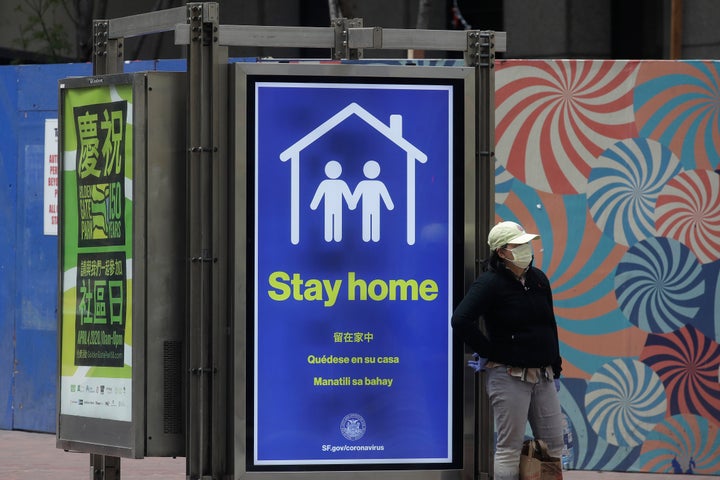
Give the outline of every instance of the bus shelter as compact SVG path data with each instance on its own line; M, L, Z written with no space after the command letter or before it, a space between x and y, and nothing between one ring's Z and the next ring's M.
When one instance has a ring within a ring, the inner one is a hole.
M503 32L365 28L360 19L338 19L328 28L221 25L217 3L189 3L185 7L95 22L93 76L60 81L60 274L58 416L57 447L90 452L93 478L120 478L120 457L186 456L187 478L273 478L290 474L304 478L489 478L492 427L478 374L465 366L470 353L451 333L450 315L487 254L483 240L494 216L494 53L506 49ZM174 73L122 73L124 38L174 30L176 43L187 46L187 71ZM276 60L234 63L227 55L230 46L328 48L328 61ZM463 52L463 61L390 64L365 58L365 53L381 49Z

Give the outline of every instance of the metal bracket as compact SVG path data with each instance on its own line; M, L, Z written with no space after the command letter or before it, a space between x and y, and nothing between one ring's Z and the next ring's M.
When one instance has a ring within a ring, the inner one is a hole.
M480 34L480 45L481 49L480 54L480 66L486 66L492 70L494 68L496 47L495 36L495 32L491 31L482 31Z
M214 375L217 374L218 370L216 367L211 368L205 367L197 367L189 370L190 373L194 375L210 374Z
M202 41L202 46L208 47L219 42L219 29L217 21L219 16L217 3L187 3L188 13L188 21L190 32L190 41L195 42Z
M110 33L111 24L109 20L95 20L93 26L93 71L94 75L117 73L123 72L124 44L124 38L120 37L113 37Z
M383 49L383 29L380 27L368 27L366 28L348 28L348 43L351 48L353 47L359 49L367 48L376 49Z
M191 263L215 263L219 260L217 258L209 257L191 257Z
M363 19L359 18L348 19L346 18L337 18L331 23L335 33L334 42L333 59L338 60L349 59L354 60L363 58L362 48L350 48L349 28L359 28L363 27Z
M203 248L202 254L198 256L194 256L190 258L191 263L215 263L219 260L215 257L211 256L209 251Z
M466 65L475 67L479 65L480 59L480 32L476 31L467 31L467 48L464 57Z
M465 53L465 61L468 66L476 66L494 68L495 54L495 34L491 31L467 31L467 49Z
M218 147L208 147L197 146L193 147L189 147L188 152L192 153L211 152L216 152L218 151Z
M107 45L109 34L109 20L95 20L93 24L93 53L94 59L96 59L107 55Z
M190 39L191 42L196 42L201 40L203 35L203 25L202 4L193 4L188 6L188 22L190 29L191 34Z

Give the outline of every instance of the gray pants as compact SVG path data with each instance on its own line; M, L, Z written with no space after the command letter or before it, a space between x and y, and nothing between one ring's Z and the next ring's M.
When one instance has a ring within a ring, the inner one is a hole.
M537 383L529 383L508 374L505 367L487 368L487 392L493 409L495 426L497 437L494 461L494 480L517 480L519 476L519 463L527 422L529 421L534 437L546 441L551 455L561 457L563 444L561 408L556 390L552 379L542 379Z

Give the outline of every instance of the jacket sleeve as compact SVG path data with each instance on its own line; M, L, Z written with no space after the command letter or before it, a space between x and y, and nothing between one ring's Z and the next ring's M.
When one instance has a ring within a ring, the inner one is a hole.
M451 320L451 324L455 331L459 333L463 341L473 349L481 358L493 359L492 346L488 339L482 332L479 327L479 321L487 309L489 294L487 278L480 278L476 279L454 312Z
M552 291L549 285L549 280L545 276L548 286L548 302L549 302L552 314L552 322L554 330L554 335L558 354L555 360L552 362L551 367L553 371L553 376L555 379L560 378L562 369L562 358L559 352L559 337L557 328L557 324L554 312L554 304L553 300Z

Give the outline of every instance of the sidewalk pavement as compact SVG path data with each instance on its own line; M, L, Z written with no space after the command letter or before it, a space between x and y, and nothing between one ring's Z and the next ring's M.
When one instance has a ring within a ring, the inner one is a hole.
M0 480L81 480L90 479L90 454L66 452L55 447L55 435L51 434L16 431L0 430ZM185 458L160 458L155 457L142 459L121 459L121 480L172 480L185 479ZM564 480L719 480L718 476L683 475L581 471L564 471Z

